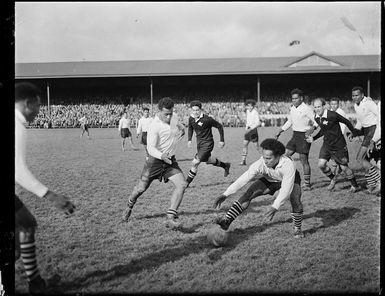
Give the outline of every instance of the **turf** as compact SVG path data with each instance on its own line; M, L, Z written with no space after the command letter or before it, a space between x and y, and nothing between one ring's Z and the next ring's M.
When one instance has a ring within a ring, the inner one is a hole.
M223 169L201 164L196 178L186 192L178 212L184 228L176 232L164 226L165 213L169 206L173 186L155 181L137 202L128 223L121 223L121 217L127 198L140 175L144 162L144 151L121 150L120 139L117 129L90 129L91 139L79 138L79 129L33 129L28 131L28 163L34 174L52 190L69 196L77 207L76 213L67 219L46 200L42 200L16 186L16 192L35 216L39 224L36 236L38 261L42 276L49 279L58 273L62 279L53 283L53 293L163 293L280 292L299 293L328 292L380 292L380 198L361 191L354 194L348 194L349 184L341 175L333 193L326 190L328 179L322 175L317 167L318 153L323 139L313 142L310 154L313 191L303 193L304 215L303 228L306 238L297 240L293 237L289 203L285 204L270 223L262 225L262 214L273 201L273 196L262 196L253 200L250 206L230 227L230 243L225 247L215 248L207 242L206 232L213 227L212 220L218 212L212 209L213 200L247 169L240 165L243 128L225 128L226 147L222 150L216 146L213 153L221 159L232 163L229 177L223 178ZM187 149L187 139L183 138L176 159L186 175L196 148L194 138L193 149ZM20 259L16 263L15 286L16 293L25 293L28 288ZM364 173L354 158L360 142L348 143L352 167L360 184L364 182ZM223 202L219 215L223 214L244 190ZM279 128L260 128L260 139L273 136ZM247 160L249 165L261 156L251 144ZM285 145L292 134L289 130L279 138ZM294 154L296 165L302 175L302 166ZM218 133L214 132L217 141Z

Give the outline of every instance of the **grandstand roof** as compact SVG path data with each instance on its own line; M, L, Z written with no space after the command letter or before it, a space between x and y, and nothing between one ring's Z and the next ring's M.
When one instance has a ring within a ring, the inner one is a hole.
M111 77L175 76L204 75L228 75L251 74L283 74L306 73L332 73L355 72L378 72L381 70L380 61L380 55L358 55L336 56L325 56L316 52L312 52L302 57L272 57L250 58L226 58L204 59L156 60L125 61L61 62L39 63L15 63L15 79L49 78L70 78Z

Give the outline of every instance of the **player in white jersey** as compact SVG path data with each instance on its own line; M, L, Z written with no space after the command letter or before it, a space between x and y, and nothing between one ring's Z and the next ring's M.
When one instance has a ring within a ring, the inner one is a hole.
M236 217L248 208L252 200L259 196L268 194L273 195L276 191L278 193L273 203L264 214L264 221L271 221L274 215L285 202L289 199L292 207L291 215L293 222L294 237L301 239L304 235L301 229L302 224L303 206L301 200L301 182L299 173L296 169L294 163L289 157L285 156L285 148L282 143L274 139L268 138L261 142L262 154L261 158L252 164L247 171L228 187L224 193L217 197L214 203L214 208L218 209L228 196L234 194L251 181L257 179L249 187L247 191L236 201L233 204L224 217L219 216L215 219L215 223L219 224L223 230L227 230Z
M346 114L345 112L341 107L340 109L339 102L340 102L339 98L333 97L332 99L331 97L329 104L331 112L332 111L336 112L342 116L346 118ZM331 160L329 164L334 175L337 176L342 170L340 166L332 159ZM343 135L345 135L345 131L346 125L342 123L339 123L342 134Z
M132 138L132 135L129 129L130 125L130 120L128 117L128 116L127 112L124 112L120 120L119 121L118 129L120 134L122 138L122 149L124 152L125 148L125 139L128 138L128 140L130 143L132 149L134 150L138 150L138 148L134 146Z
M291 125L293 130L293 135L287 144L285 154L290 157L296 152L299 154L301 163L303 167L304 179L303 190L306 191L311 190L311 185L310 181L311 175L311 170L308 158L311 144L306 141L306 135L310 135L314 131L314 127L318 126L314 119L314 112L311 107L303 102L303 92L299 89L293 89L291 92L292 100L293 104L290 110L290 114L287 120L278 133L275 138L278 139L281 133L287 130Z
M148 129L147 142L147 148L149 156L145 164L139 180L128 199L126 208L123 214L123 221L127 223L133 208L137 200L148 188L154 179L167 183L170 179L175 188L171 196L170 207L167 212L166 226L175 229L182 225L178 220L178 215L177 211L179 206L182 201L184 192L187 185L184 175L177 162L175 156L178 143L184 135L184 127L179 122L177 113L173 113L174 101L166 96L160 100L158 104L159 112L152 121Z
M139 119L137 129L137 139L141 134L141 143L144 147L145 149L146 157L147 159L149 155L147 149L147 136L148 128L153 119L153 118L149 116L149 108L145 107L143 109L143 116Z
M80 138L82 138L84 133L87 132L87 136L89 140L90 137L89 134L88 121L85 115L79 119L80 126L81 132Z
M256 104L255 100L247 100L246 103L246 128L245 126L246 131L244 135L242 154L242 157L240 165L246 165L246 160L248 152L248 146L250 142L252 142L258 150L259 148L258 137L258 133L257 129L261 124L261 123L258 111L257 112Z
M67 216L74 212L75 207L66 196L52 192L36 178L30 171L27 165L26 157L27 153L27 130L25 126L28 122L32 122L38 113L40 108L40 92L35 85L25 82L15 84L15 182L30 192L41 198L47 199L53 203L57 209L64 211ZM46 292L47 285L40 275L36 258L35 235L37 224L36 219L19 198L15 194L15 238L16 260L21 256L28 282L29 290L29 294L38 294Z
M352 99L355 103L354 106L357 116L357 123L355 127L361 131L361 135L365 136L356 157L357 161L364 167L366 173L365 176L366 177L368 193L377 194L380 192L381 178L380 173L377 167L370 163L369 159L367 157L368 148L377 128L379 112L378 107L372 99L364 95L364 91L362 87L354 87L352 90ZM350 134L349 139L353 138Z

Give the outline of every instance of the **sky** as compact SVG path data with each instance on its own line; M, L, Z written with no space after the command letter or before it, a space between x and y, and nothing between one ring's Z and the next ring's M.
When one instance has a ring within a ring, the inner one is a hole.
M381 13L381 1L375 2L15 2L15 63L40 62L101 61L132 60L187 59L296 56L300 57L314 51L324 55L356 55L381 54ZM298 40L299 44L289 45L293 40ZM341 18L347 20L351 25L344 23Z

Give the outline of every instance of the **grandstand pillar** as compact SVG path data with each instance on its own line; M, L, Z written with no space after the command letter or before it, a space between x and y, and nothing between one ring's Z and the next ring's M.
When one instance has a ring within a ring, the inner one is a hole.
M49 117L50 115L50 91L49 84L47 81L47 98L48 112Z
M367 96L370 97L370 77L368 77L367 82Z
M261 78L257 77L257 102L260 103L260 79Z
M151 78L150 79L150 92L151 108L151 116L153 116L153 82Z

